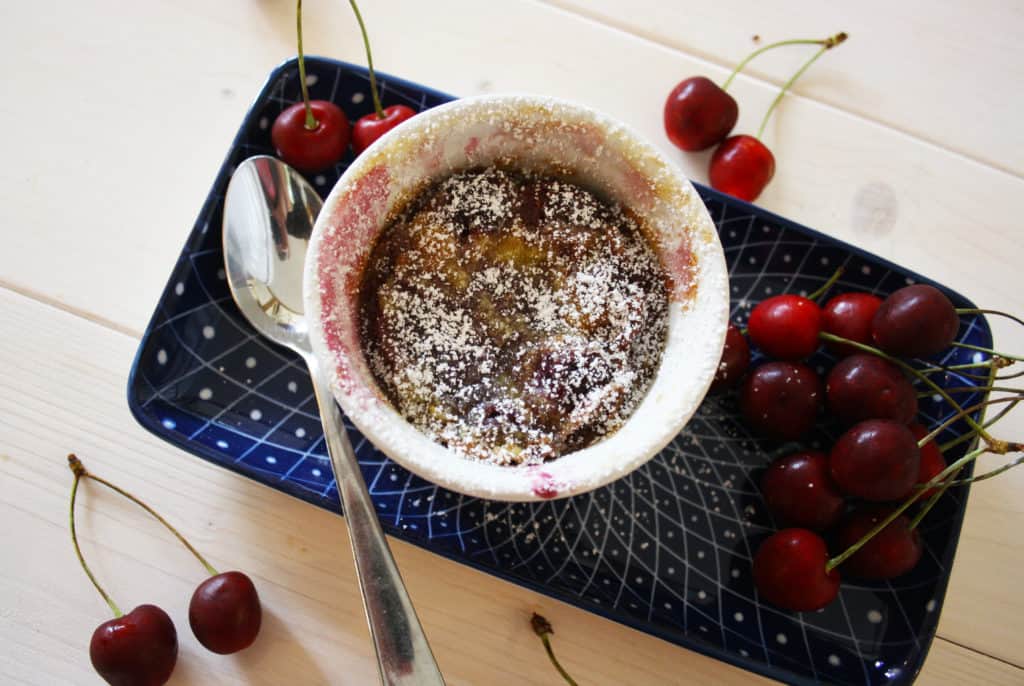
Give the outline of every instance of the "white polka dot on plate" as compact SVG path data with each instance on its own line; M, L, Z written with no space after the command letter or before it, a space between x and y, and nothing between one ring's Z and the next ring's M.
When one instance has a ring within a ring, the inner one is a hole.
M176 295L180 296L184 293L185 287L182 282L178 282L174 287L174 291Z
M295 430L294 435L298 438L304 438L306 435L306 431L303 427L299 427Z
M925 608L927 612L934 612L937 606L936 600L932 599L926 603Z
M226 279L226 274L224 269L223 268L218 270L216 274L217 279L223 281Z
M176 428L176 422L171 418L164 418L161 423L163 427L169 430L172 430Z
M697 595L698 599L699 599L703 600L707 598L707 595L705 591L701 590L702 591L698 591Z
M168 355L165 349L160 349L157 353L156 360L159 365L165 365L168 360Z
M823 265L828 265L830 261L828 257L822 257L819 262Z
M832 666L837 667L841 664L841 660L838 656L834 654L830 654L827 659L829 664Z
M875 609L867 611L867 619L870 623L877 624L882 623L883 616L881 612Z
M273 456L267 456L265 459L268 464L276 464L277 462L277 458Z
M203 387L198 393L198 397L202 400L208 400L212 398L213 394L212 390L208 387Z
M222 450L226 450L229 446L229 445L225 440L221 439L216 442L216 446Z
M786 645L788 642L788 637L783 633L778 633L776 636L776 641L781 645Z
M245 363L246 368L251 369L257 367L257 361L255 357L250 356L246 358Z
M260 421L262 418L262 414L261 410L257 409L253 409L249 414L251 421Z
M294 381L290 381L287 385L288 392L295 393L297 392L297 383Z
M326 182L326 177L322 174L314 177L314 183L319 186L323 186Z
M862 265L861 270L862 274L866 275L870 275L872 270L870 265Z
M351 103L358 104L363 102L365 98L365 94L361 92L355 92L351 97Z
M318 75L314 74L308 74L306 77L306 86L314 86L318 81Z
M320 477L322 474L321 470L317 468L315 468L311 470L311 472L312 476L316 477Z
M743 622L744 620L744 616L742 612L735 612L733 616L735 621L738 622Z
M741 649L737 652L743 657L749 657L749 653L746 649Z
M203 337L209 340L214 338L216 334L215 328L211 325L207 325L203 327L202 332Z

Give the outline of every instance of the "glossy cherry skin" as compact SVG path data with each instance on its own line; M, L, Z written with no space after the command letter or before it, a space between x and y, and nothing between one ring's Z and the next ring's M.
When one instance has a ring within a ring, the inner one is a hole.
M664 108L664 124L667 135L672 143L684 151L697 151L706 149L723 141L733 128L738 118L738 106L734 98L707 77L697 76L682 80L668 95Z
M228 654L240 651L253 643L261 627L261 607L257 592L250 578L237 570L212 576L199 585L193 595L189 607L189 622L195 636L203 646L215 653Z
M866 543L855 553L840 565L845 575L874 580L892 579L910 571L921 558L923 547L919 531L909 529L910 520L906 515L900 515ZM850 512L839 525L835 542L843 551L860 539L891 514L894 508L871 504L862 504Z
M933 439L920 448L920 464L917 484L925 484L944 470L948 465L938 446L937 440ZM919 424L911 424L909 428L916 439L920 441L930 432L927 428ZM922 502L938 491L936 487L925 491L918 502Z
M826 396L828 410L848 426L867 419L889 419L908 425L917 416L918 404L916 391L906 376L897 366L886 360L870 354L859 353L842 359L835 365L826 378Z
M881 298L869 293L854 292L841 294L830 299L822 309L822 330L837 336L866 345L872 345L871 324L874 316L882 302ZM828 342L827 347L835 354L841 356L857 353L857 349L849 345Z
M718 368L710 388L710 392L718 392L734 387L747 371L750 361L750 352L746 339L738 327L730 323L728 327L725 343Z
M91 661L96 671L112 686L158 686L168 681L174 669L178 652L177 634L171 618L161 609L151 604L142 604L128 613L99 625L92 635L89 652Z
M384 134L415 115L416 111L404 105L393 105L383 109L384 117L378 118L375 111L358 119L352 129L352 146L356 155L360 154L375 141Z
M312 131L305 126L306 116L304 104L298 103L289 107L280 113L274 122L271 131L271 139L279 157L288 164L301 171L309 173L319 171L336 164L345 154L350 139L350 124L342 110L331 102L320 100L311 100L310 105L317 124Z
M767 298L756 305L750 315L748 323L748 333L752 342L771 357L784 360L797 360L805 358L814 353L819 344L819 334L821 330L821 311L817 303L799 295L784 294Z
M774 175L775 167L774 157L768 148L756 138L748 135L738 135L726 139L713 153L709 168L709 179L713 188L743 200L752 201L757 198Z
M768 508L772 515L785 526L800 527L820 532L830 528L838 521L844 511L844 497L831 478L827 454L819 452L799 452L776 460L769 466L761 480L761 490Z
M917 481L920 459L917 441L906 425L890 420L871 419L857 424L841 435L832 448L829 459L832 477L841 490L850 495L873 501L893 501L900 500L907 496Z
M817 610L826 606L837 596L840 584L840 575L837 569L826 573L825 568L829 557L825 543L820 536L806 529L791 528L778 531L763 542L755 555L752 569L755 585L761 597L775 605L789 610L807 612Z
M795 440L812 428L822 407L824 394L820 379L813 369L802 363L784 362L770 362L761 365L749 374L741 390L740 407L747 424L756 432L768 437L780 440Z
M954 306L942 292L930 285L918 284L899 289L887 297L874 315L872 322L872 335L875 346L892 355L907 357L930 357L948 349L956 337L960 322Z

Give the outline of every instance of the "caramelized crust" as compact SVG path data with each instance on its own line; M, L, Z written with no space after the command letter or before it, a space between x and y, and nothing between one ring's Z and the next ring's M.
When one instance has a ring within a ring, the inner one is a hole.
M666 278L635 217L573 183L550 176L488 168L455 174L423 191L381 232L364 270L359 296L362 346L378 385L400 414L436 441L468 457L503 464L539 463L588 446L617 429L635 408L650 384L663 351L667 327Z

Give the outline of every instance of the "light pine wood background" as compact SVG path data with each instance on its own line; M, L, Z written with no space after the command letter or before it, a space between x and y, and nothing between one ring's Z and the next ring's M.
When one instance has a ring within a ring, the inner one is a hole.
M240 568L254 577L265 604L265 624L256 648L226 659L202 651L187 629L186 605L202 570L170 537L115 496L86 483L80 498L82 544L97 573L124 607L152 601L168 610L180 628L181 656L171 684L372 684L376 671L341 519L171 448L138 428L125 406L126 377L138 340L242 116L271 68L294 53L291 0L41 1L0 6L0 53L5 58L0 112L6 160L0 168L0 654L0 683L99 684L87 661L88 638L108 612L76 564L67 533L68 473L64 455L75 450L91 468L133 490L177 524L221 569ZM780 107L765 136L778 161L777 174L759 204L942 281L986 306L1024 312L1020 199L1024 194L1024 136L1021 125L1024 5L991 0L942 6L925 1L836 3L736 0L688 4L649 0L363 1L378 68L456 94L529 90L579 100L627 122L668 152L693 179L706 182L707 155L679 154L666 140L660 119L665 94L678 80L700 72L720 81L760 36L765 41L849 31L850 41L817 63ZM559 656L582 684L747 684L765 680L393 540L394 551L448 681L453 684L560 683L525 621L537 609L553 620ZM1016 583L1024 558L1023 470L974 487L938 635L919 681L925 684L1024 684L1024 602ZM343 0L306 0L306 51L359 63L364 60L356 26ZM778 87L808 54L794 49L763 57L731 88L741 105L739 131L752 132ZM1024 334L996 321L997 342L1006 349L1024 351ZM1024 414L1003 423L1003 436L1024 439Z

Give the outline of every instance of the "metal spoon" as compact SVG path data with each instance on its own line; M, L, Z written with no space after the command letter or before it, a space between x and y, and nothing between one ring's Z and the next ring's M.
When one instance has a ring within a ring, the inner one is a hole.
M302 355L309 369L323 424L324 433L349 533L366 614L376 650L381 680L387 685L436 684L444 683L381 528L342 421L342 417L310 347L302 297L303 265L312 228L323 203L311 185L288 165L268 155L247 158L235 171L227 190L223 215L223 243L227 278L233 298L244 315L261 335Z

